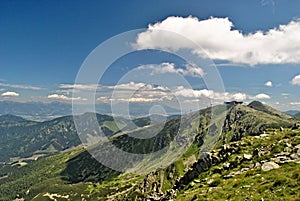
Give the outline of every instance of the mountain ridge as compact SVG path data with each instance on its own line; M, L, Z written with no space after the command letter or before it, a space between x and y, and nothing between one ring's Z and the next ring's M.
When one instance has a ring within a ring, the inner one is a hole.
M43 181L34 180L34 184L26 184L29 178L20 176L6 178L4 184L0 184L0 195L6 195L3 190L16 189L14 181L23 186L19 192L19 196L26 199L43 200L45 194L67 196L74 200L84 199L89 200L167 200L171 199L184 200L201 200L201 195L206 200L223 200L218 197L211 196L220 196L215 193L210 196L202 191L214 193L214 188L220 188L220 192L226 192L227 181L232 182L232 178L243 178L246 174L251 175L261 174L271 179L270 185L277 181L277 189L286 184L283 180L281 184L266 171L262 170L266 165L275 163L279 166L279 170L288 171L285 179L294 185L287 188L291 193L290 198L297 197L295 185L300 178L299 171L294 164L298 159L300 150L300 132L299 127L294 127L296 121L289 116L279 115L272 110L258 110L242 104L225 108L214 108L220 110L216 113L222 116L222 111L226 111L225 119L221 135L210 136L209 129L214 130L218 120L209 120L212 107L200 111L199 127L194 141L181 157L166 167L156 169L144 175L114 172L100 164L83 148L79 148L72 151L63 153L39 160L17 170L18 174L23 174L22 171L26 171L29 176L33 170L38 170L36 177L45 172L50 175L42 175ZM133 143L129 146L122 133L117 137L113 138L120 148L125 148L129 151L140 149L145 144ZM203 145L211 142L211 137L217 137L216 144L211 148L203 152ZM48 167L43 166L49 159L49 163L61 165ZM174 120L169 120L170 125L179 123ZM248 195L236 194L244 199ZM288 153L284 159L279 154ZM269 194L262 193L267 199ZM54 187L59 184L60 190ZM14 195L14 191L10 191L10 195ZM256 177L250 178L255 182ZM296 171L293 177L292 170ZM226 197L230 200L235 197ZM277 161L284 160L282 164ZM229 190L229 195L234 196ZM255 167L259 162L260 166ZM263 185L259 183L255 186ZM197 185L197 189L192 188ZM81 193L82 197L78 197Z

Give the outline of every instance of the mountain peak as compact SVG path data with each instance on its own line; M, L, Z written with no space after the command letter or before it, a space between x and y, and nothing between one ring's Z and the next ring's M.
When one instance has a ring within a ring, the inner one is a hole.
M283 119L292 119L292 116L289 115L279 111L259 101L252 101L249 105L248 103L248 107L252 108L259 111L272 115L279 117Z

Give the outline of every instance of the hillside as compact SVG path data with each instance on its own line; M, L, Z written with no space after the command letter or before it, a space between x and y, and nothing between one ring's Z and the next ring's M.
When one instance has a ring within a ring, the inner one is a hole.
M77 133L72 116L68 116L57 118L53 120L42 122L29 121L17 116L9 115L2 115L0 118L0 149L1 153L0 158L0 162L12 162L22 160L34 160L39 157L54 153L78 146L81 142L77 134ZM123 128L118 128L115 123L113 117L106 115L97 114L96 116L98 123L105 135L110 136L118 132ZM87 123L86 127L90 129L86 132L93 133L97 133L98 128L89 128L89 119L94 118L92 113L87 113L82 115L87 119ZM136 119L140 126L144 126L148 125L150 121L145 118L141 119ZM122 118L117 118L118 122L125 127L128 125L129 120Z
M51 200L50 196L62 200L168 200L243 200L247 199L254 200L267 200L274 199L274 196L296 200L299 196L300 171L299 167L300 151L300 128L293 126L295 122L289 115L285 116L269 107L257 108L241 105L229 107L221 107L209 108L183 117L185 124L184 129L186 134L180 139L184 141L188 139L189 133L197 132L194 141L185 149L182 156L163 168L147 163L139 163L139 169L146 168L151 168L151 172L144 174L120 173L109 169L100 164L82 148L77 149L42 159L20 168L15 168L12 172L8 165L1 166L3 174L0 180L0 200L9 200L19 197L23 197L27 200ZM129 152L147 153L152 150L158 150L166 146L176 137L174 133L178 128L179 118L167 121L163 129L156 137L145 140L137 140L129 143L129 135L148 133L154 129L152 126L115 135L111 137L111 141L117 146ZM214 110L215 115L213 120L208 119ZM166 158L172 158L172 153L167 153ZM219 124L222 128L221 133L218 132ZM220 120L226 120L221 125ZM197 129L192 125L198 125ZM160 159L165 161L165 157Z
M300 120L300 113L295 113L297 114L293 115L297 120Z

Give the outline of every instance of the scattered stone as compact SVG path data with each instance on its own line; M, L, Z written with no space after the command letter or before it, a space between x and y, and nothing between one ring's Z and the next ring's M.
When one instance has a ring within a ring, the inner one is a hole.
M214 182L214 180L213 179L209 179L207 182L207 183L209 186L213 184Z
M292 152L292 148L290 147L285 147L284 150L284 152L288 152L291 153Z
M268 134L262 134L259 136L265 138L269 136Z
M290 155L291 159L298 160L296 159L300 159L300 155L298 154L292 154Z
M251 186L249 185L244 185L246 186L241 186L241 188L251 188Z
M258 161L255 165L255 168L261 168L261 165Z
M242 167L241 172L246 172L250 169L248 168L243 168Z
M254 168L255 166L255 164L251 164L247 167L250 169Z
M230 163L224 163L223 166L223 168L228 170L230 167Z
M195 179L194 182L196 183L200 183L202 182L198 179Z
M244 154L243 157L245 160L251 160L252 159L252 155L250 154Z
M208 192L216 191L217 190L221 190L223 188L219 187L210 187L208 190Z
M280 167L277 163L273 162L266 162L262 165L261 170L264 171L269 171L273 169L276 169Z
M224 179L228 179L234 177L235 175L235 173L234 172L230 172L230 174L226 175L223 176Z

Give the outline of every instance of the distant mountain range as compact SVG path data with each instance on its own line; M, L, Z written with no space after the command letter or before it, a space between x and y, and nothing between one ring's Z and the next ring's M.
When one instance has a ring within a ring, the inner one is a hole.
M194 140L186 150L184 154L167 166L156 166L151 157L145 158L145 162L136 167L133 161L122 161L138 171L151 165L155 167L150 173L139 175L117 172L106 167L94 159L84 147L79 147L38 160L17 168L12 164L0 164L0 200L24 199L29 200L47 200L51 198L77 200L225 200L244 200L251 197L255 200L270 200L273 196L287 200L297 200L299 196L299 181L300 143L300 128L295 118L256 101L246 105L236 105L216 106L183 116L166 120L163 128L156 136L146 139L133 138L129 136L142 136L153 132L161 123L150 126L146 126L149 119L140 119L135 121L143 127L138 129L130 128L124 132L117 132L111 118L104 115L97 115L98 123L109 130L110 142L120 149L132 153L147 153L159 150L167 146L172 150L172 142L175 137L180 144L188 141L191 134L195 134ZM6 143L0 144L1 148L15 140L17 144L7 147L5 154L14 149L14 146L21 147L19 151L26 150L26 144L30 144L40 152L42 147L52 147L69 146L73 143L68 136L73 136L74 128L71 123L71 117L64 117L50 121L39 123L12 116L2 116L2 128L10 133L3 136ZM105 153L106 149L100 149L107 142L99 142L88 150L99 150L100 156L108 155L113 160L111 153ZM15 135L18 129L30 129L36 128L37 132L25 132ZM172 159L177 153L171 153L165 158L161 158L157 161ZM175 134L178 129L182 130L185 135L179 137ZM210 119L212 111L216 112L214 119ZM218 122L224 114L224 122ZM216 125L221 125L220 134ZM185 126L179 128L180 122ZM22 143L23 138L26 143Z
M4 101L0 101L0 115L9 114L13 115L20 116L27 119L41 121L50 120L59 117L70 115L72 114L72 105L68 103L64 103L56 101L56 102L45 103L41 102L20 102ZM150 109L153 105L152 103L142 104L136 103L135 106L130 108L130 114L134 119L139 117L148 115ZM102 114L111 114L111 105L103 103L97 103L95 106L97 113ZM180 114L179 110L172 108L166 106L165 109L168 114ZM85 105L79 105L82 107L84 112L95 112L93 111L84 111Z
M287 110L289 111L285 111L285 113L290 115L294 115L298 113L300 113L300 110Z
M72 107L70 104L59 102L44 103L40 102L18 102L4 101L0 101L0 114L9 114L19 116L21 116L28 119L37 120L43 120L52 119L59 116L64 116L72 114Z
M30 158L33 159L39 156L44 156L55 153L78 146L78 145L82 144L78 136L73 119L73 116L66 116L43 122L38 122L24 119L24 118L12 115L2 115L0 118L0 162L18 161ZM86 120L87 124L85 125L88 129L88 133L97 133L99 128L95 128L91 125L89 125L90 120L96 115L97 120L101 129L106 136L110 136L119 132L119 129L115 122L114 118L108 115L104 115L89 113L82 114ZM129 124L130 120L121 117L117 117L118 123L122 125L122 130L127 130L134 129L133 126L139 127L143 127L151 123L151 117L145 117L133 120L133 124Z

